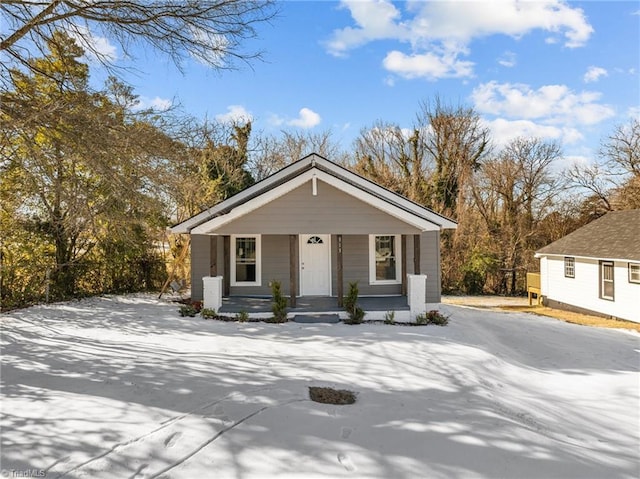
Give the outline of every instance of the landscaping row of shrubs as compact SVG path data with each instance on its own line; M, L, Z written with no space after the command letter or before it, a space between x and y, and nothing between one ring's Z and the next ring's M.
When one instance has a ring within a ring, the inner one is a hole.
M260 321L271 323L287 323L287 299L283 296L280 282L274 280L271 284L272 294L272 309L273 317L256 320L250 320L248 312L242 311L233 316L221 315L212 309L202 307L202 301L190 302L179 307L179 313L181 317L194 317L198 315L205 319L214 319L224 321L235 321L239 322ZM360 324L364 322L365 311L357 304L359 292L357 282L349 283L349 291L343 302L348 318L344 320L344 324ZM432 310L424 314L417 316L415 323L396 323L394 319L395 313L391 311L386 313L384 323L388 324L417 325L435 325L444 326L448 324L449 317L444 315L437 310Z

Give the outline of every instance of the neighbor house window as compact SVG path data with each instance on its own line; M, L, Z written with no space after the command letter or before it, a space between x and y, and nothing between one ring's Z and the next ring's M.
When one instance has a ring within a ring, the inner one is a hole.
M609 261L600 261L600 286L601 298L610 300L614 300L614 263Z
M400 235L370 235L369 247L370 255L370 283L393 284L401 283L401 250Z
M231 235L231 242L232 255L231 262L231 284L237 286L257 286L261 285L261 235Z
M629 263L628 266L629 282L634 283L640 283L640 263Z
M564 260L564 273L565 277L571 278L575 278L575 259L572 257L565 257Z

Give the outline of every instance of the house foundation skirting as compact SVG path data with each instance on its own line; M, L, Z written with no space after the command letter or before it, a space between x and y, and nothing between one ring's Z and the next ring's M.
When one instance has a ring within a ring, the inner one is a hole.
M551 299L545 296L542 296L542 305L552 308L576 313L583 314L600 317L608 319L623 319L621 318L617 318L609 314L603 313L562 302Z

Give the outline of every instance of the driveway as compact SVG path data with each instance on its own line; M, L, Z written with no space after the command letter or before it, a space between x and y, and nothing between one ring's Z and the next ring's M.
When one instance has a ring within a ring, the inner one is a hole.
M9 477L31 470L49 477L107 478L202 477L229 478L425 478L564 477L587 478L638 478L640 374L639 365L640 336L635 333L584 327L523 313L506 313L443 305L450 318L450 325L417 327L370 324L358 325L231 323L178 317L177 305L145 295L101 298L32 308L2 315L2 468ZM328 386L357 392L356 404L340 406L315 403L308 399L308 386Z

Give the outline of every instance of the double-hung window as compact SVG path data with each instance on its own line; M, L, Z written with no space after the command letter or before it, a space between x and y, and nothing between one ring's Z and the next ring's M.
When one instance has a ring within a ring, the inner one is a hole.
M601 298L609 300L614 300L614 263L611 261L600 261L600 294Z
M640 263L629 263L628 266L628 278L630 283L640 283Z
M575 258L571 257L565 257L564 260L564 276L568 278L575 278Z
M369 240L370 284L396 284L401 283L401 246L400 235L370 235Z
M231 250L232 254L231 261L231 284L235 286L261 286L261 239L260 235L231 235Z

